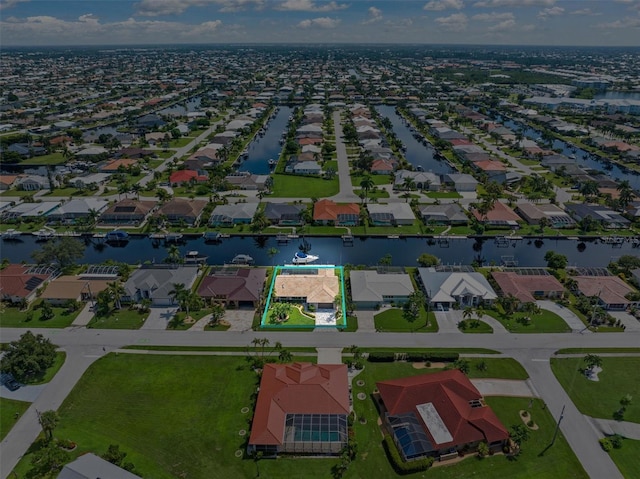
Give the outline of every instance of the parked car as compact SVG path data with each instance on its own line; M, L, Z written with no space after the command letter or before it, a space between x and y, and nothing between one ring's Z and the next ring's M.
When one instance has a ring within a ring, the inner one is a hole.
M11 391L15 391L21 387L21 384L15 379L11 373L3 373L0 378L1 383Z

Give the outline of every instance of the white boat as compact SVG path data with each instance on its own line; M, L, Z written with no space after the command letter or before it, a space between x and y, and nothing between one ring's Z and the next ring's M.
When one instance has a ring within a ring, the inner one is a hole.
M20 233L20 232L14 229L8 229L2 233L2 239L6 241L16 240L19 239Z
M278 162L272 158L268 160L268 164L271 166L273 166Z
M308 264L318 260L319 256L303 253L305 252L299 251L297 252L296 252L292 260L293 264Z
M129 241L129 235L126 231L120 230L113 230L113 231L106 233L106 241L111 242L124 242Z
M36 241L44 241L55 238L55 231L50 229L41 229L37 231L32 233L36 237Z
M188 251L185 256L184 258L184 262L188 264L199 263L205 263L208 257L200 255L198 251L194 250L192 251Z
M244 265L253 264L254 260L252 257L246 254L238 254L232 259L231 263L233 264L240 265Z

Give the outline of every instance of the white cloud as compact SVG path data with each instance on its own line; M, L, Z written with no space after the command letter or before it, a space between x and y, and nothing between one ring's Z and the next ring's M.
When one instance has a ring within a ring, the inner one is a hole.
M555 6L556 7L546 8L542 10L538 13L538 17L543 18L541 19L546 19L549 17L562 15L564 13L565 9L561 7Z
M432 0L424 5L423 9L429 11L441 11L450 9L454 9L459 10L463 8L464 4L463 0Z
M499 7L516 7L539 6L552 6L556 4L556 0L479 0L473 6L478 7L494 8Z
M603 14L599 12L594 12L589 8L586 8L582 9L576 10L569 12L571 15L588 16L598 16Z
M446 17L439 17L434 20L444 29L452 31L462 31L466 29L468 22L468 18L466 14L461 13L457 13Z
M14 7L15 5L19 3L23 3L28 1L30 0L0 0L0 10L2 10Z
M328 17L318 17L320 18L308 19L300 21L297 26L304 29L316 27L326 29L331 29L336 28L341 21L339 19L335 19Z
M191 7L200 7L212 5L219 6L221 12L232 12L242 10L248 7L262 8L265 0L142 0L136 5L137 11L140 15L147 16L175 15L182 13Z
M501 13L491 12L493 13L481 14L477 14L471 17L472 20L483 21L495 21L514 20L514 14L510 12Z
M368 9L369 15L370 16L361 23L365 24L369 24L377 22L383 19L382 10L372 6Z
M514 29L516 25L516 23L514 19L508 19L488 27L488 31L495 32L499 32L510 31Z
M320 5L311 0L287 0L274 8L277 10L292 11L319 12L326 12L346 9L350 6L347 4L338 4L337 2L333 1Z
M599 24L597 28L606 29L619 29L636 28L640 28L640 17L626 17L623 19L612 22Z

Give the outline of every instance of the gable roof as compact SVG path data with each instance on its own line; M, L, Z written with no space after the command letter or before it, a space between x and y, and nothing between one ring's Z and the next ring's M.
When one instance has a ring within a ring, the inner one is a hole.
M65 465L56 479L93 479L97 478L112 479L140 479L140 476L136 475L109 462L91 453L87 453L79 457L75 460Z
M415 376L376 383L385 407L391 416L413 413L427 434L432 444L437 446L438 450L483 440L489 443L507 440L508 432L492 410L484 404L481 394L463 373L455 369L438 373ZM430 404L440 417L449 434L437 435L443 442L439 443L432 433L435 428L426 415L422 414L419 408Z
M359 216L360 208L357 203L338 204L328 199L323 199L316 202L314 206L314 210L313 219L319 221L336 221L339 215L354 215Z
M497 272L492 272L492 276L502 291L506 295L511 294L517 298L522 302L535 302L534 292L556 292L561 293L565 290L560 282L552 275L520 275L512 271L506 272Z
M598 296L602 302L606 304L631 304L631 301L625 298L625 295L631 292L636 292L633 288L626 284L622 279L617 276L574 276L573 279L575 279L578 285L578 288L583 295L588 296Z
M177 215L197 218L199 216L207 205L207 202L203 200L190 200L182 198L174 198L159 207L156 213L158 215L168 215L166 216Z
M311 303L333 303L340 290L339 278L335 275L335 271L331 268L310 269L309 274L286 274L282 273L276 276L273 289L273 296L287 298L306 298L306 302Z
M230 274L230 270L225 270L224 272L214 271L203 279L198 290L198 295L205 297L215 297L222 296L231 301L249 301L254 302L259 300L262 292L266 276L266 269L262 268L239 268L235 270L235 274Z
M456 302L455 297L470 295L481 298L485 300L492 300L497 298L496 293L486 279L481 273L473 272L437 272L432 268L418 268L418 272L431 302Z
M30 273L30 267L25 265L17 264L11 264L0 271L0 295L4 297L16 297L25 298L32 294L42 283L50 278L50 274L36 274Z
M385 296L405 297L415 292L409 274L380 274L376 271L372 270L353 270L350 274L351 293L353 301L383 301Z
M285 420L287 414L329 414L348 415L350 411L348 382L346 365L316 365L308 363L294 363L292 364L266 364L264 367L250 435L249 444L262 445L280 445L284 442Z

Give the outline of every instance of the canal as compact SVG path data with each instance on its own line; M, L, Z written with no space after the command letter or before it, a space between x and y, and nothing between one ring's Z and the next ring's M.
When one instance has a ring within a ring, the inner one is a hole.
M269 174L272 168L269 164L270 159L278 160L282 147L280 141L282 134L286 131L292 109L286 106L280 106L277 112L268 122L265 126L265 133L262 135L256 135L253 141L249 144L247 152L247 157L238 168L239 171L247 171L254 174Z
M429 144L425 145L416 139L402 117L396 113L395 107L387 105L379 105L375 108L381 116L389 118L392 124L394 132L399 140L405 145L406 149L404 155L408 162L412 164L414 168L421 167L426 171L430 171L436 174L447 174L455 171L447 162L436 159L436 150Z
M534 238L517 239L500 242L490 238L483 238L477 241L472 238L450 239L446 242L422 237L411 237L396 239L384 237L355 237L352 245L344 244L341 237L308 237L292 239L287 243L278 243L276 236L237 236L226 238L215 244L205 243L202 236L189 238L178 247L183 254L194 250L208 257L208 264L222 264L230 262L236 254L247 254L254 258L257 265L265 265L290 263L296 251L304 245L309 252L320 257L319 264L331 264L376 265L381 258L388 254L392 256L392 264L398 266L416 266L418 257L424 252L437 256L443 264L468 264L480 260L484 265L501 264L504 259L516 261L522 267L546 266L545 253L550 250L567 256L569 265L603 267L624 254L638 255L639 250L629 242L618 245L607 244L598 239L591 239L585 242L563 238L546 238L542 240ZM83 257L78 263L98 264L108 260L122 261L132 264L143 262L162 262L167 256L167 246L163 243L152 240L145 236L131 236L130 240L123 248L97 242L90 237L82 238L86 245ZM1 257L15 263L32 261L31 253L42 246L30 235L22 235L19 241L2 241Z

